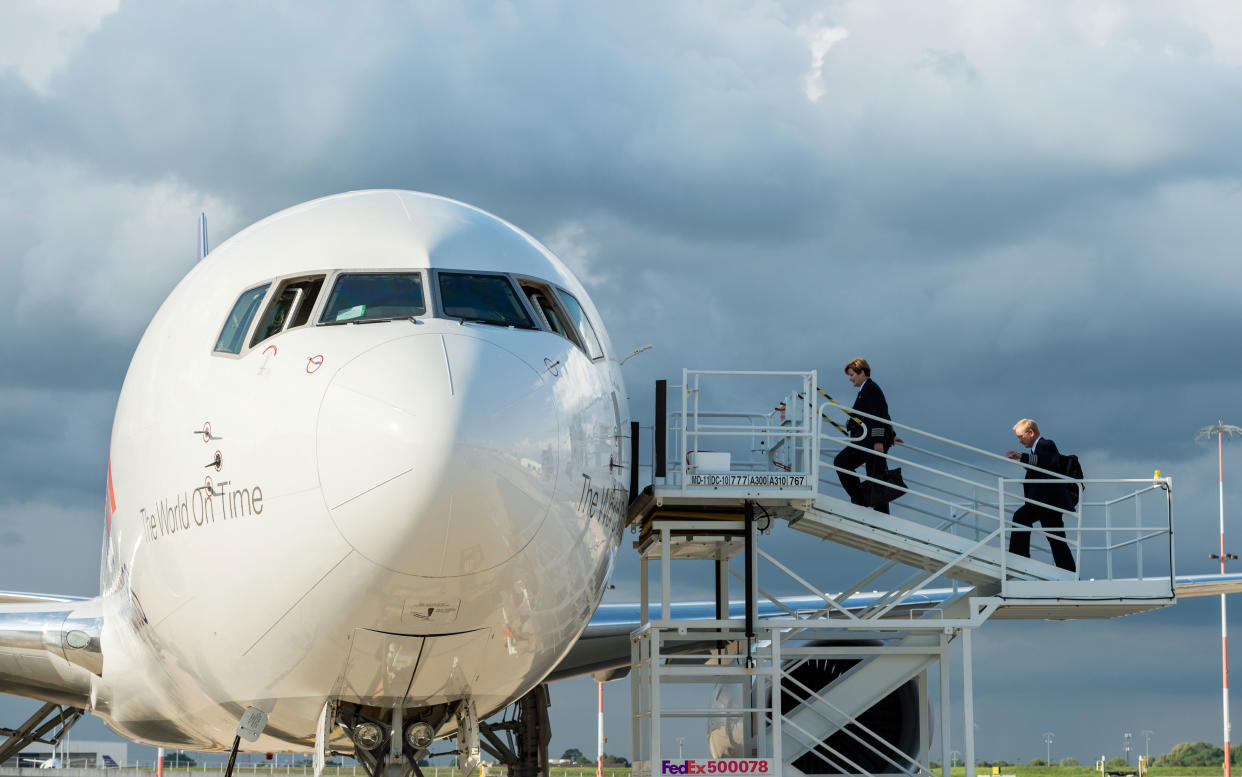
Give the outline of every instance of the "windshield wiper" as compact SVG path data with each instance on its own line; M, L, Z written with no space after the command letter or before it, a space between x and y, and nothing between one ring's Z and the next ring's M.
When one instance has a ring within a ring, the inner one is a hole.
M319 325L334 325L357 324L362 324L393 321L408 320L418 325L422 322L414 316L389 316L391 317L367 318L361 318L331 321L321 321Z

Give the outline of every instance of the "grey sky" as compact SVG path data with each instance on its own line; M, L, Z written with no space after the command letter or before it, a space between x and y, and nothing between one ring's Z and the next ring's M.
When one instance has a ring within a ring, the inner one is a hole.
M1214 451L1190 441L1198 426L1242 419L1242 363L1237 350L1242 168L1242 11L1233 3L779 3L297 3L9 2L0 10L0 307L0 588L94 593L111 410L135 342L165 295L193 263L196 214L207 211L212 246L269 212L322 195L355 188L400 187L454 196L507 218L546 242L583 276L621 352L652 342L656 348L625 365L635 415L650 422L652 382L687 367L819 369L830 393L852 397L840 366L857 354L869 358L899 420L994 450L1012 447L1012 421L1031 415L1093 475L1139 476L1158 468L1176 477L1179 572L1206 571L1216 532ZM1029 759L1044 752L1039 732L1057 730L1056 752L1084 760L1117 752L1123 730L1154 729L1153 752L1185 739L1220 739L1215 600L1106 624L992 624L980 636L976 684L981 758ZM594 696L581 682L554 691L555 749L592 749ZM1073 667L1009 669L1047 644ZM636 564L623 558L614 596L634 597ZM615 749L629 752L624 704L613 711ZM610 708L625 689L609 685Z

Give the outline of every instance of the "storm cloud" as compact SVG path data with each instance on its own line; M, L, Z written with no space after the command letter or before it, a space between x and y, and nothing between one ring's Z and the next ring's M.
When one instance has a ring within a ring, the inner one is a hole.
M1197 427L1242 418L1242 363L1236 346L1242 265L1237 259L1242 208L1242 11L1232 4L731 2L567 3L13 2L0 15L0 364L0 588L93 594L112 407L132 352L150 316L194 261L197 215L206 211L213 245L270 212L340 190L392 187L436 192L480 206L526 229L562 255L590 289L619 352L656 345L625 366L635 416L650 424L653 382L686 368L815 369L832 393L849 396L841 365L858 354L870 359L897 420L995 451L1012 447L1011 423L1032 416L1094 476L1141 476L1157 468L1175 476L1180 572L1205 572L1215 532L1215 452L1191 441ZM1112 624L995 624L978 639L977 716L998 723L980 731L979 757L1025 760L1044 753L1040 731L1058 730L1057 752L1084 761L1118 750L1121 730L1156 729L1153 750L1219 735L1214 606L1193 602ZM555 693L553 750L590 749L592 698L575 699L577 684ZM1055 672L1006 666L1035 660L1030 643L1047 639L1077 668ZM612 599L636 598L636 566L624 551ZM1112 708L1180 709L1122 723ZM1013 703L1039 694L1054 681L1057 704ZM618 734L608 749L626 753L628 735Z

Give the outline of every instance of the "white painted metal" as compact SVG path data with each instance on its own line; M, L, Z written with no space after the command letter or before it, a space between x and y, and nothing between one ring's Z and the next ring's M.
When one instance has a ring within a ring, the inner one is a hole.
M742 726L733 755L779 756L783 774L801 774L790 763L857 719L858 715L912 678L926 694L926 671L939 661L941 759L947 771L951 753L949 640L961 638L963 728L968 774L974 775L973 686L971 636L989 617L1108 617L1167 605L1173 601L1170 479L1161 478L1077 480L1072 487L1089 489L1095 501L1082 500L1067 522L1080 567L1099 560L1089 579L1036 559L1005 553L1013 528L1008 519L1014 506L1033 502L1021 493L1026 474L1002 457L897 423L904 437L921 441L889 453L890 466L905 467L907 487L892 516L848 503L830 493L836 487L832 453L854 442L819 432L819 416L836 406L810 404L810 412L789 413L791 392L767 415L744 408L710 406L708 379L796 377L806 381L803 396L815 396L814 374L684 371L679 388L681 410L670 413L670 434L675 436L665 481L654 486L654 507L640 541L644 592L648 591L649 559L658 556L661 564L661 615L632 636L644 693L633 694L636 774L648 775L660 758L659 721L668 716L712 716L712 742L731 740L723 730L731 716L770 721L752 733ZM764 597L776 603L748 641L739 620L672 620L671 564L681 558L733 557L718 522L660 518L660 510L687 512L725 506L739 507L748 499L803 533L876 553L886 559L876 571L837 597L756 546L754 562L762 561L824 603L817 610L792 612L759 584L758 575L739 575L753 600ZM862 659L825 689L804 689L810 697L784 716L778 702L785 664L811 656ZM740 672L750 693L736 697L730 711L663 708L660 696L661 683L736 682ZM687 640L707 645L728 637L734 646L736 666L722 666L723 655L702 666L657 661L660 646ZM742 442L731 457L733 479L696 478L697 451L707 450L705 439ZM900 563L914 568L914 574L862 611L845 606L843 601ZM938 578L972 583L975 589L924 611L913 596ZM905 754L884 754L892 771L928 774L927 721L921 721L919 757L907 763ZM1147 525L1140 500L1158 491L1164 504L1160 520ZM808 490L781 476L822 464ZM1134 525L1118 525L1111 508L1134 504ZM807 456L778 461L772 451L796 448L804 440ZM839 753L829 754L845 772L859 770ZM1113 571L1134 568L1136 577L1118 580ZM1143 565L1155 559L1160 570L1152 576ZM876 647L857 646L858 640L878 640ZM769 454L765 461L746 457L757 451Z
M973 665L972 632L969 628L961 632L962 681L963 734L966 770L965 777L975 777L975 730L973 712Z
M889 517L832 496L837 486L831 455L841 447L860 447L853 441L821 432L820 419L840 408L835 403L811 404L809 413L784 413L789 397L816 396L815 373L684 370L679 393L681 412L670 419L678 435L665 484L656 486L656 496L663 504L740 503L744 498L784 510L774 512L805 532L865 550L930 572L924 581L911 581L911 591L942 577L976 584L1001 581L1001 596L1074 598L1080 593L1093 600L1127 597L1127 591L1096 584L1118 578L1141 581L1132 591L1135 599L1172 601L1171 511L1167 497L1172 484L1169 478L1086 479L1070 485L1102 498L1082 501L1068 517L1068 541L1080 560L1077 573L1066 572L1042 560L1047 556L1019 557L1006 553L1010 535L1017 531L1038 535L1032 545L1037 554L1043 553L1043 529L1014 526L1009 519L1012 508L1025 504L1044 505L1021 494L1026 472L1005 457L900 423L894 423L906 440L886 454L890 467L903 466L908 486ZM746 407L706 405L709 380L797 380L800 385L767 416ZM703 479L687 464L690 451L703 449L702 438L743 443L759 435L765 438L755 449L769 452L767 462L736 462L730 480ZM809 473L815 473L809 489L791 485L784 466L771 454L783 444L793 448L804 441L808 446ZM1161 518L1146 525L1141 501L1156 490L1165 495ZM1122 503L1134 505L1135 522L1119 525L1112 516L1112 507ZM1008 584L1023 581L1063 582L1066 586L1043 586L1010 593ZM1165 580L1164 595L1152 594L1154 580ZM1154 558L1160 562L1154 575L1145 565ZM1062 474L1034 468L1055 478L1066 479ZM728 419L748 419L746 424L727 423ZM891 604L899 604L904 592L898 592ZM1150 557L1143 550L1159 547ZM1127 560L1120 554L1133 549ZM932 481L924 485L915 476Z

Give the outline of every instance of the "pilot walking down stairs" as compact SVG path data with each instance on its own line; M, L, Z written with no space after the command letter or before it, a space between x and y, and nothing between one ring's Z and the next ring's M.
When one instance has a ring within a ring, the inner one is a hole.
M851 415L845 431L857 445L885 454L895 441L895 434L891 424L883 422L891 420L885 396L879 386L870 378L871 368L865 359L855 358L845 366L844 371L848 379L859 391L852 409L885 420L880 422L867 417L860 419ZM852 471L865 464L867 477L883 482L887 471L887 462L883 456L853 447L846 447L837 454L833 462L838 471L840 482L854 504L869 507L883 513L889 513L887 501L872 498L872 494L882 493L881 484L868 482L864 485Z

